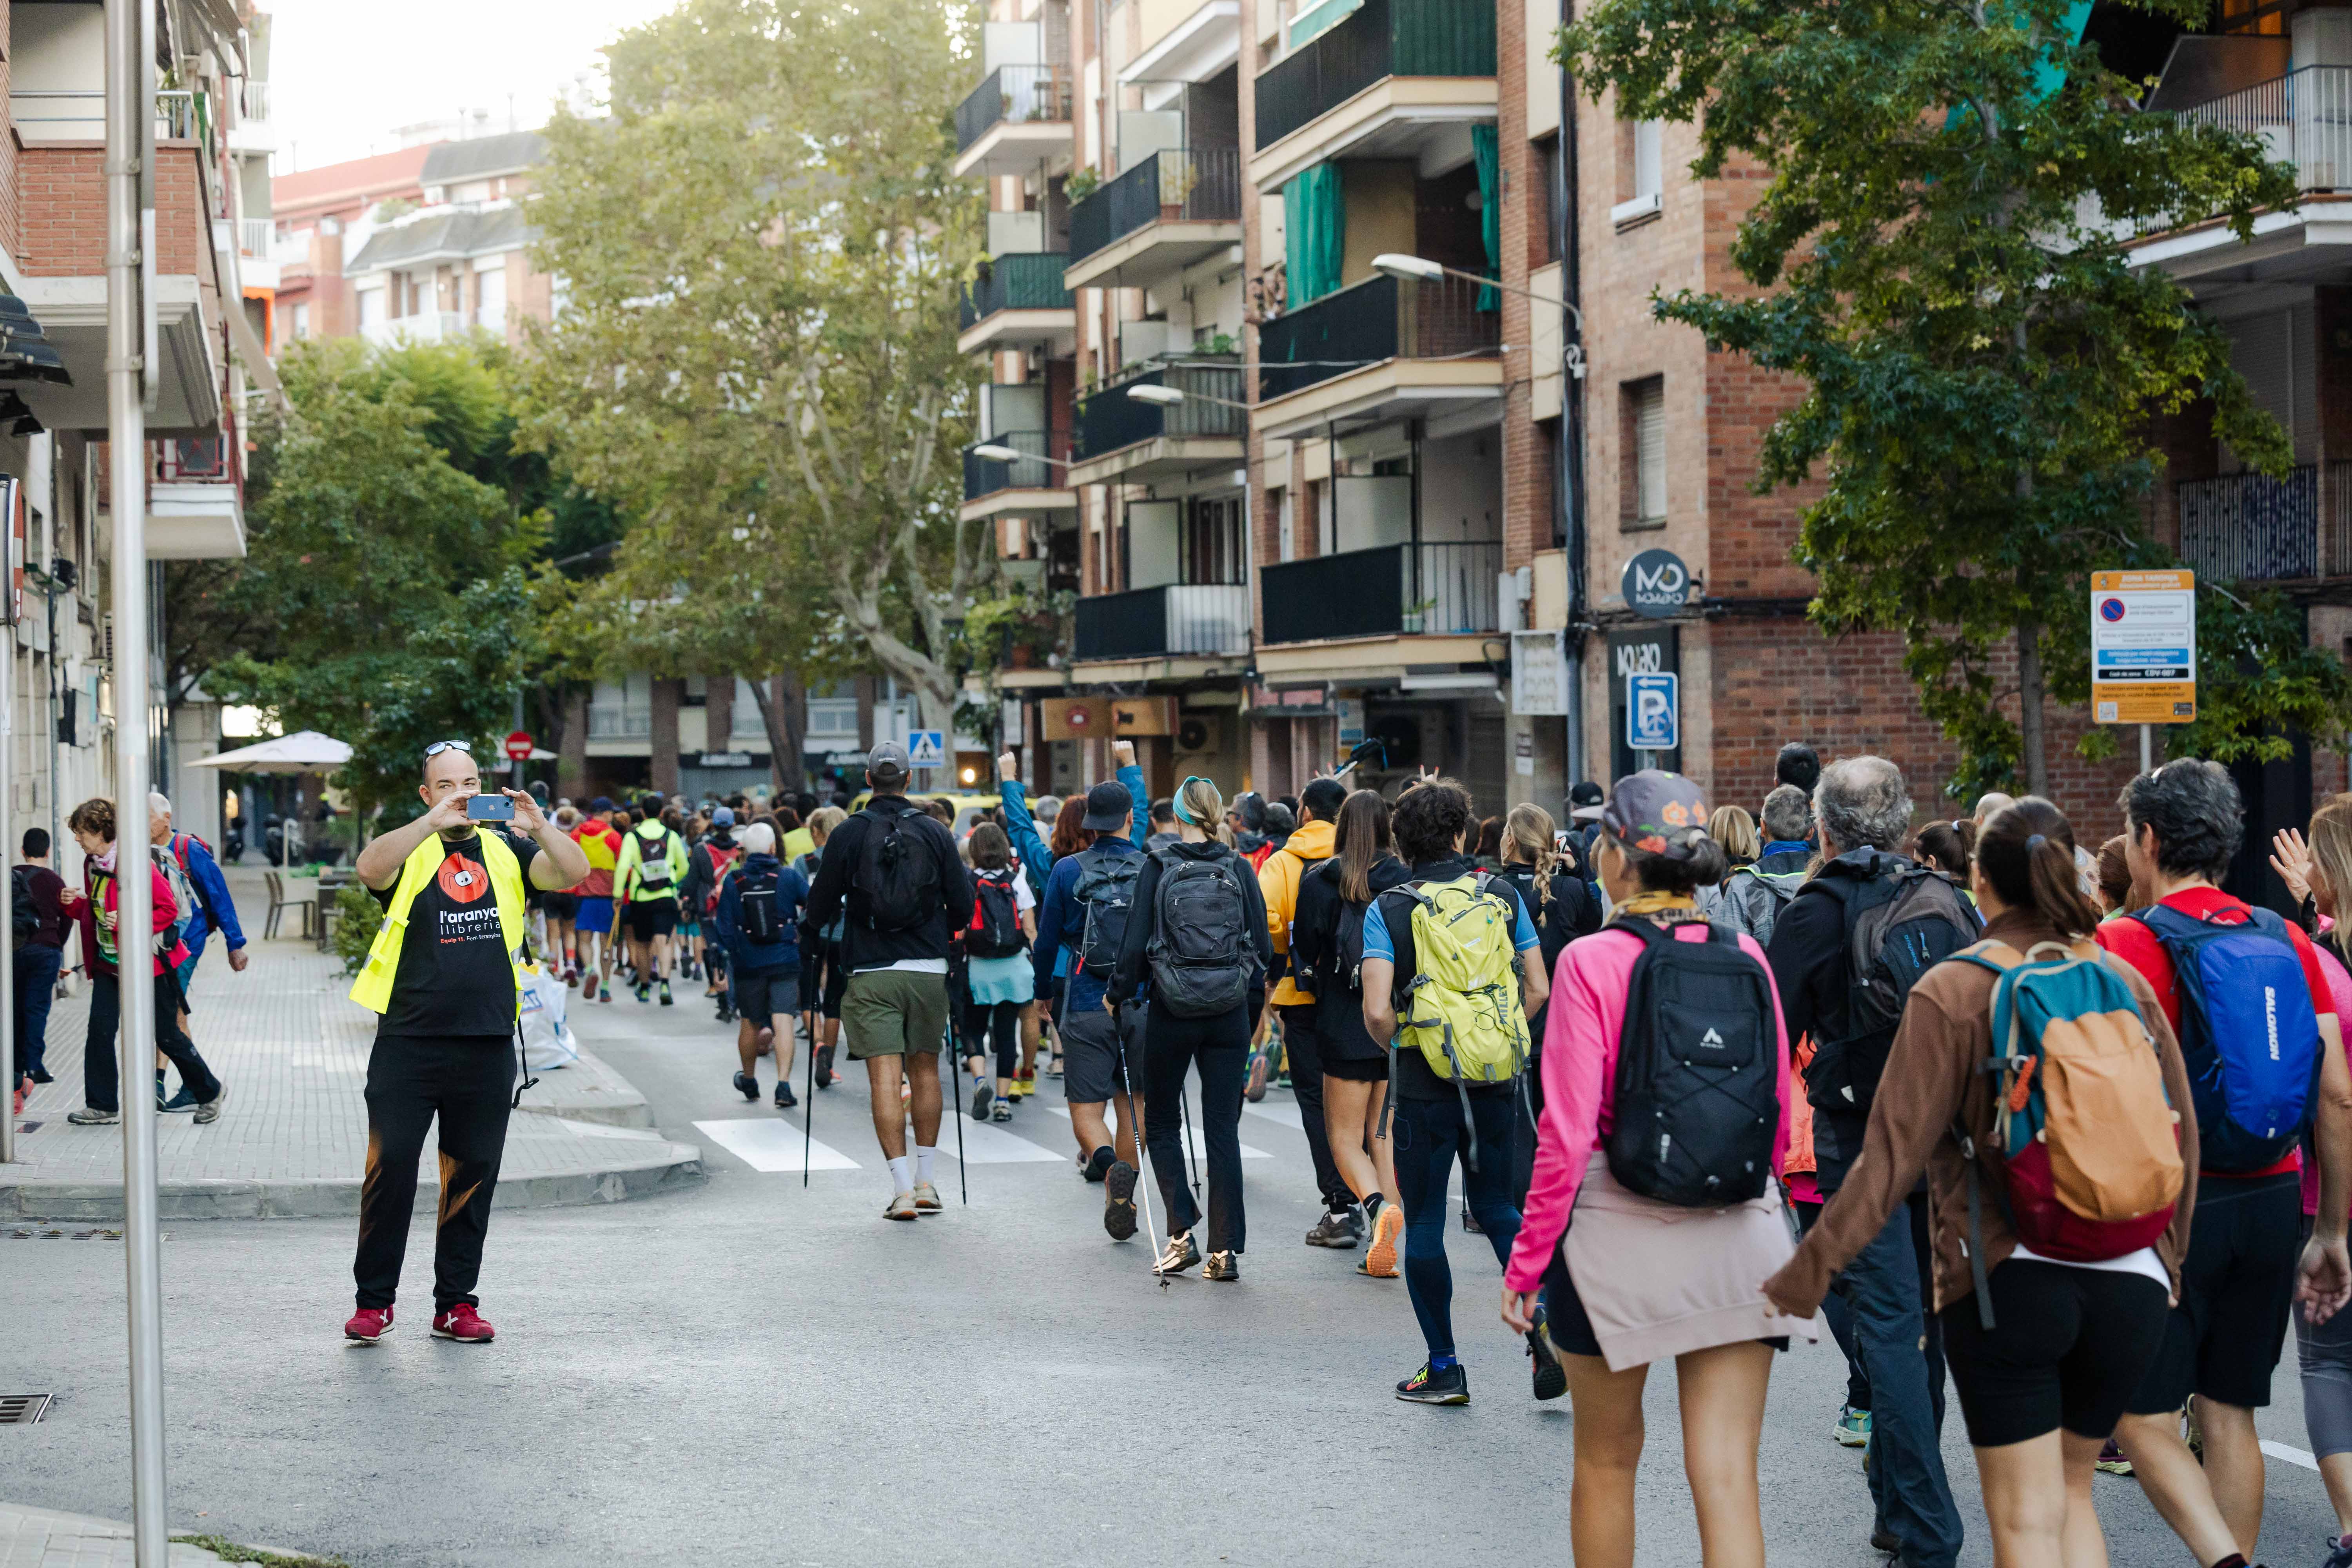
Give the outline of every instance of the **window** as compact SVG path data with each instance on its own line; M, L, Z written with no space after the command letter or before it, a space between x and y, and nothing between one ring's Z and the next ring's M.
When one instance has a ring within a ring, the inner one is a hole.
M310 309L308 302L295 304L291 309L290 335L297 339L307 339L310 334Z
M381 324L385 319L385 290L381 288L361 289L357 291L358 313L358 323L362 329Z
M1287 562L1297 559L1297 541L1291 492L1286 488L1274 491L1277 522L1277 540L1278 560Z
M1654 376L1620 386L1621 426L1620 496L1621 528L1629 531L1664 528L1666 519L1666 496L1663 377Z
M1185 525L1181 582L1200 584L1235 584L1244 582L1244 508L1242 496L1231 496L1192 500Z
M1612 224L1622 228L1657 216L1662 207L1664 122L1655 121L1620 121L1617 126L1617 200L1611 212Z

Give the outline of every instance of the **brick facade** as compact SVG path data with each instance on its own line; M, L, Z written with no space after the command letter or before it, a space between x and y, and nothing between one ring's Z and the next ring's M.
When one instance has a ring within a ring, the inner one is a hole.
M102 146L41 144L12 152L18 178L8 186L25 218L14 248L21 271L31 276L100 276L105 267L106 217ZM192 143L179 142L158 146L156 173L157 271L165 274L203 274L210 269L197 151Z

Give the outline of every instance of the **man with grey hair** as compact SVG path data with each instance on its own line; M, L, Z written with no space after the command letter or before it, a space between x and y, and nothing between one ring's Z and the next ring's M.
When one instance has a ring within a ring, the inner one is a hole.
M1767 948L1790 1042L1810 1037L1816 1052L1805 1073L1806 1097L1814 1109L1815 1182L1826 1205L1861 1150L1874 1094L1909 988L1927 967L1976 940L1979 922L1958 884L1895 852L1910 831L1914 805L1902 771L1885 758L1865 755L1837 760L1824 768L1812 794L1812 811L1823 862L1779 915ZM1918 1194L1834 1282L1850 1315L1853 1358L1870 1389L1868 1479L1877 1516L1872 1542L1912 1568L1953 1568L1963 1535L1939 1453L1945 1378L1939 1322L1927 1309L1928 1227L1924 1194Z
M183 915L182 939L187 956L173 971L174 990L180 1001L178 1022L184 1034L188 1030L187 992L209 936L215 928L224 934L231 970L242 973L247 965L247 941L224 876L212 848L194 834L174 831L173 804L163 793L151 792L148 798L151 853L171 886ZM197 1102L185 1086L168 1099L163 1095L165 1059L159 1051L156 1064L158 1109L166 1112L194 1111Z

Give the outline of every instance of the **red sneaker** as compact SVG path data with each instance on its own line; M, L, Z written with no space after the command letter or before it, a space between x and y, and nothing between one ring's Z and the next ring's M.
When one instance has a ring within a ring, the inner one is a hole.
M381 1309L359 1309L347 1321L344 1331L348 1340L369 1344L375 1343L393 1329L394 1309L387 1307Z
M431 1329L432 1336L467 1342L490 1342L495 1337L494 1327L479 1316L475 1307L468 1303L460 1302L448 1310L436 1314Z

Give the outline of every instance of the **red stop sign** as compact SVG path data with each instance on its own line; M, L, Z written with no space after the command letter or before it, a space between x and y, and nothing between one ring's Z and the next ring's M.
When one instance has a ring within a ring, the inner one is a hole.
M529 760L535 746L534 739L529 732L520 730L509 734L504 742L503 750L508 758L519 763Z

